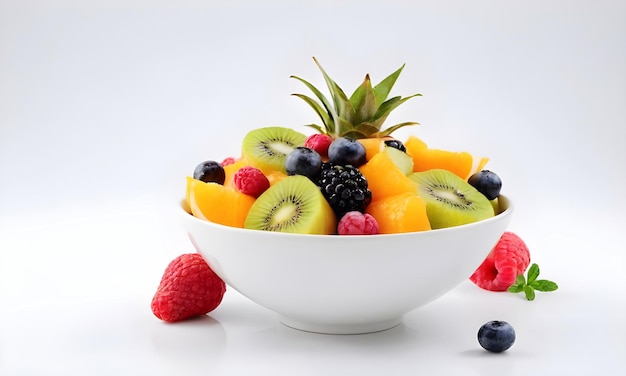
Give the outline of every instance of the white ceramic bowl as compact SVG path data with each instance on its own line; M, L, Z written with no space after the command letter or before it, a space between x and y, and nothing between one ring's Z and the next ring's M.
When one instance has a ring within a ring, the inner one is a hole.
M447 293L469 277L483 260L510 223L512 207L508 198L500 196L501 213L490 219L457 227L412 233L386 235L348 236L298 235L227 227L196 218L181 209L183 224L193 244L214 270L228 285L253 301L279 314L281 322L290 327L311 332L339 334L353 334L379 331L391 328L401 323L404 315Z

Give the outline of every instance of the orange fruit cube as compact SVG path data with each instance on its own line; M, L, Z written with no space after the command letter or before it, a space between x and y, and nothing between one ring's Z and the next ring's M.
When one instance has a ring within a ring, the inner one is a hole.
M373 216L379 224L379 233L386 234L424 231L431 230L430 222L429 222L424 201L415 193L403 193L398 195L387 197L373 202L366 208L366 212Z
M372 193L372 201L379 200L388 197L408 192L416 193L416 184L404 174L387 153L377 153L365 164L358 168L368 182L368 187Z
M370 138L358 139L357 141L362 144L365 148L366 152L366 159L367 161L371 160L374 156L383 150L385 146L384 141L392 138L388 137L383 138Z
M253 197L242 193L231 187L227 187L216 183L206 183L199 180L188 177L187 179L189 208L194 216L212 222L228 226L242 228L246 217L252 205L255 201Z
M469 177L472 172L474 159L471 153L465 152L457 152L445 150L429 148L424 142L415 136L410 136L405 143L407 153L413 158L414 166L414 172L426 171L432 169L445 169L454 173L458 176L465 180ZM485 158L480 163L483 167L486 162Z

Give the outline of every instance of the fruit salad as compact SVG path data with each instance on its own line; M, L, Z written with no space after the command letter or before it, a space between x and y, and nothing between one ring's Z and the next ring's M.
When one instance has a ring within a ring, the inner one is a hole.
M394 137L393 132L400 128L419 124L408 120L385 128L382 124L396 107L421 94L388 97L404 65L374 86L368 74L349 98L314 58L328 87L330 98L306 80L296 76L291 76L305 85L314 95L294 94L313 109L321 123L306 125L315 132L308 134L291 127L271 126L251 129L241 142L240 149L229 156L214 156L196 166L192 176L187 177L185 205L189 213L199 218L222 225L255 230L327 235L372 235L424 231L462 225L491 218L499 213L498 200L502 184L497 174L485 169L488 158L476 158L470 153L432 148L415 135L403 140Z

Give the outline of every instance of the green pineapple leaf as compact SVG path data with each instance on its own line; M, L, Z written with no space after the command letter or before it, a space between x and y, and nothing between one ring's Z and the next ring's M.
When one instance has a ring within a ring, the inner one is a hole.
M337 137L343 136L356 138L357 137L351 136L347 136L349 132L355 131L353 126L352 123L341 117L340 117L335 120L337 120L335 124L335 132L330 136Z
M405 102L410 99L414 97L423 95L418 93L407 97L403 98L399 96L394 97L386 101L379 106L375 116L376 119L382 118L386 118L392 111Z
M367 135L372 135L378 133L379 129L373 125L369 123L365 122L359 124L355 127L355 131L367 137Z
M402 70L404 65L387 77L377 85L373 87L368 73L360 85L349 98L339 86L325 71L314 56L314 61L320 70L330 93L330 98L328 98L309 82L297 76L290 76L303 83L314 93L318 100L302 94L292 94L302 99L316 112L322 121L323 127L316 124L306 125L322 133L327 134L335 138L342 136L356 138L380 137L387 136L396 130L402 127L419 124L415 122L403 122L382 130L382 125L393 110L410 98L422 95L417 94L404 98L399 96L387 99L391 90Z
M324 115L318 109L322 108L319 103L313 104L311 98L301 94L292 94L305 100L308 104L312 106L316 112L321 117L324 124L327 128L329 133L334 133L334 124L333 120L330 115L334 112L332 112L332 105L330 101L313 85L307 81L297 76L291 76L291 78L297 79L303 83L312 91L322 104L324 109L326 110Z
M346 119L347 121L351 123L353 119L355 112L348 98L344 92L337 84L334 80L331 79L316 59L314 58L315 62L322 73L323 76L331 95L334 105L334 109L337 113L338 117ZM334 115L333 118L337 118Z
M374 116L377 110L375 95L371 83L369 75L366 76L363 82L354 92L350 98L350 102L355 111L355 118L353 124L358 124L366 121Z
M302 99L313 108L318 115L322 121L325 128L332 132L334 129L334 125L333 121L328 114L328 113L318 102L311 98L305 95L301 94L293 94L293 95ZM326 133L326 131L320 127L319 130L322 133Z
M405 64L403 64L400 68L391 74L374 87L374 91L376 100L376 106L379 106L386 101L389 94L397 79L404 68Z
M326 127L323 127L319 125L315 124L305 124L304 126L312 128L318 132L318 133L322 134L326 134Z
M419 123L415 122L404 122L392 126L380 131L376 134L373 136L378 137L383 137L391 135L394 132L399 129L403 127L415 125L419 125Z

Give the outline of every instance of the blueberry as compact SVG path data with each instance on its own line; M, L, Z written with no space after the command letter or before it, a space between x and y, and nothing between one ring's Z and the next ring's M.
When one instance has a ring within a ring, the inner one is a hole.
M395 139L391 139L389 140L385 140L384 142L386 146L392 147L397 149L403 152L406 152L406 148L404 144L400 141Z
M483 170L474 174L468 179L468 183L471 185L490 200L492 200L498 197L502 186L502 182L499 176L493 172L488 170Z
M314 179L321 170L322 162L322 158L318 152L308 147L296 147L293 151L288 154L286 160L285 165L286 171L288 175L302 175L307 177L310 179Z
M358 167L362 165L366 162L366 152L365 148L361 143L354 139L346 137L341 137L334 140L329 147L328 152L329 159L331 163L342 166L351 165L354 167Z
M508 323L504 321L490 321L481 326L478 332L478 342L485 350L497 353L502 352L510 348L515 341L516 334L512 326Z
M224 169L220 163L215 161L206 161L197 165L195 169L193 174L193 178L205 182L214 182L219 184L223 184L225 180L225 173Z

